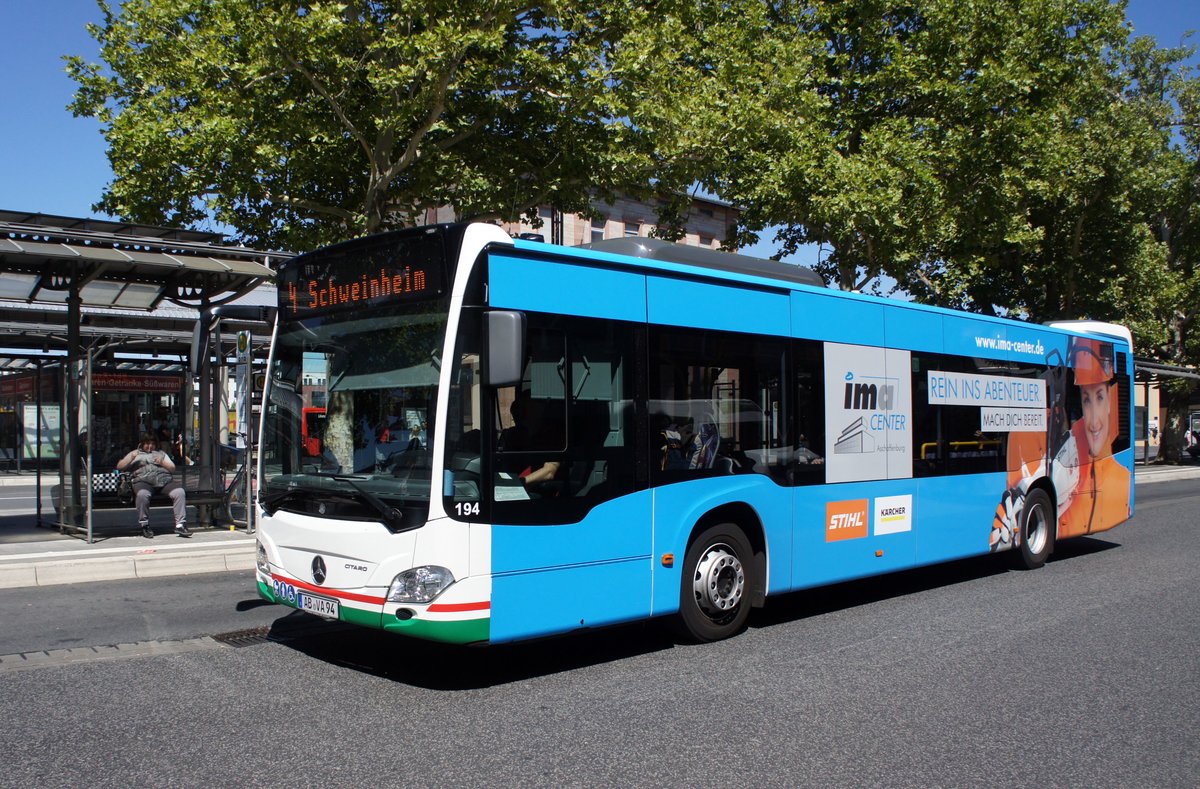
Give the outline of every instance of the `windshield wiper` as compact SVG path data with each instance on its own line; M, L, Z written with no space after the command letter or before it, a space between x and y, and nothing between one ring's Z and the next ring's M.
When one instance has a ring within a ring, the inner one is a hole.
M344 475L330 475L335 479L349 485L360 497L374 508L381 516L385 526L392 532L398 532L406 529L403 523L405 514L398 508L391 505L384 501L371 491L358 484L358 480L363 478Z
M299 487L292 487L283 491L260 498L260 504L268 516L272 515L285 500L297 494L302 494L313 495L318 492Z
M386 502L374 493L357 483L363 478L337 473L317 473L310 475L333 479L346 484L351 488L355 497L365 502L378 512L386 528L394 533L415 528L418 524L406 526L404 522L405 515L402 510ZM346 491L320 490L296 486L263 498L261 504L267 515L272 515L285 500L294 495L301 494L313 499L324 500L347 497Z

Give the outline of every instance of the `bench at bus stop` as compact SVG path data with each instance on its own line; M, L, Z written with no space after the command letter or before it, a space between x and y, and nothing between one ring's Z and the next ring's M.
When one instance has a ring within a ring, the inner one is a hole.
M210 507L212 525L227 525L230 520L229 514L224 511L225 494L221 483L219 471L205 471L192 467L185 467L171 475L173 479L184 487L187 506ZM121 472L109 471L93 474L91 478L92 485L91 506L93 510L108 510L126 508L133 510L135 505L132 497L122 498L117 491ZM170 507L171 503L170 497L158 489L153 492L149 507ZM136 522L131 520L132 528L136 528Z

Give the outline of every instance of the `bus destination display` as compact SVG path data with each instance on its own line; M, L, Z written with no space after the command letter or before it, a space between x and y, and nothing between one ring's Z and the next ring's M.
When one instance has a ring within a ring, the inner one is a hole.
M280 307L290 319L327 311L384 306L388 304L436 299L446 291L441 239L434 235L413 239L373 239L341 245L311 258L300 258L280 273Z

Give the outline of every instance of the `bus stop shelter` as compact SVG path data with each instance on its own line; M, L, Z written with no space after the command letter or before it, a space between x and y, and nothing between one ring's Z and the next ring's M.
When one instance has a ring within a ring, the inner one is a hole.
M0 210L0 354L8 371L16 366L41 372L47 365L60 365L65 377L62 430L60 527L84 530L91 541L91 449L89 442L91 375L98 359L109 358L118 350L180 359L185 404L199 395L196 472L215 484L219 455L216 443L219 369L224 363L225 332L253 331L264 345L271 307L237 307L233 304L273 278L275 266L290 255L226 245L220 234L115 222ZM166 304L188 309L187 313L162 316Z
M1144 406L1140 413L1141 418L1136 426L1136 433L1140 438L1135 457L1146 463L1153 462L1150 429L1152 390L1159 389L1162 381L1169 378L1179 378L1188 379L1194 382L1200 381L1200 370L1190 367L1168 364L1135 356L1135 382L1141 389L1141 401ZM1192 427L1188 422L1189 413L1182 413L1183 423L1176 426L1180 435ZM1158 451L1167 453L1163 456L1171 460L1172 449L1161 445ZM1193 393L1189 411L1194 412L1197 408L1197 402ZM1165 442L1168 435L1165 424L1162 435ZM1170 420L1170 406L1164 406L1160 409L1167 411ZM1180 446L1175 449L1182 455L1184 449ZM1196 384L1192 384L1192 392L1195 393Z

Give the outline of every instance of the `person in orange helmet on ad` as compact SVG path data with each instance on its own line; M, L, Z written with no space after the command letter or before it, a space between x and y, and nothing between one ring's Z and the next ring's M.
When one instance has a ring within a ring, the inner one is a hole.
M1078 480L1065 507L1060 507L1058 538L1064 538L1093 533L1111 528L1129 518L1130 471L1116 460L1112 451L1113 441L1118 437L1120 406L1113 368L1112 345L1088 339L1076 339L1069 354L1073 363L1074 383L1079 388L1082 416L1071 425L1071 436L1078 448L1079 468Z

